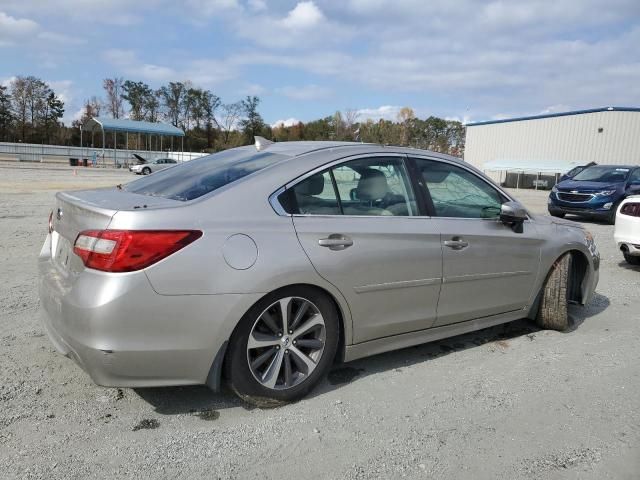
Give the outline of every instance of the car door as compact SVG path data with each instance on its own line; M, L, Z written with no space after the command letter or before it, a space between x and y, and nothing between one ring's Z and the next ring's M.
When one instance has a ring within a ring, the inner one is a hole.
M425 194L434 214L431 222L441 234L443 253L443 282L438 304L436 326L449 324L521 310L527 307L538 272L542 239L532 222L525 221L522 234L499 221L500 205L508 199L499 190L473 171L454 161L414 158L416 172L419 176L419 189Z
M158 171L163 169L167 167L165 159L159 159L155 161L154 170L154 171Z
M287 189L293 210L293 222L301 245L318 273L342 292L351 310L355 343L427 328L434 324L442 274L442 253L439 233L429 221L420 217L403 155L383 155L356 159L336 164L330 168L313 174Z

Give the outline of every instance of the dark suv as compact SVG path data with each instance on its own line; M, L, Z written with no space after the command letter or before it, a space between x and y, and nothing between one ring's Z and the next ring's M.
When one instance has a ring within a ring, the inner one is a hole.
M624 165L597 165L586 168L574 177L560 182L553 187L548 200L548 210L551 215L558 217L563 217L567 214L573 214L581 216L601 219L610 224L614 224L617 206L627 196L640 193L640 167Z

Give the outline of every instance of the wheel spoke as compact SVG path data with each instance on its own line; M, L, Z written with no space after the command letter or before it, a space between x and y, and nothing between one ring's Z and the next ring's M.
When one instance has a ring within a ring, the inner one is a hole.
M290 330L295 330L295 329L302 319L305 314L308 310L310 305L310 303L305 301L305 302L301 304L297 311L295 316L290 326Z
M261 319L263 320L263 321L269 328L276 335L279 331L276 321L271 314L267 311L265 311L262 315Z
M293 359L296 364L301 371L307 375L315 368L316 364L313 360L298 349L293 345L289 350L291 356L293 353Z
M279 351L274 347L266 351L254 359L251 363L251 367L254 371L261 366L268 360L276 353Z
M285 354L284 357L284 371L285 387L288 387L292 385L292 376L291 355L289 354Z
M298 348L303 347L311 348L312 349L317 350L322 348L324 344L321 339L315 339L311 338L313 339L304 339L296 340L296 345Z
M284 354L282 349L279 349L276 354L272 360L269 366L262 377L262 381L265 386L272 389L275 387L282 365Z
M248 349L250 350L258 348L271 347L280 344L280 339L277 337L265 334L259 332L253 331L248 340Z
M280 306L282 319L282 323L283 333L286 334L290 328L288 327L290 318L291 310L292 298L288 297L290 298L285 298L280 300Z
M324 319L320 313L316 313L316 314L309 318L305 323L295 330L293 334L293 338L296 339L300 336L306 333L311 329L319 325L324 325Z

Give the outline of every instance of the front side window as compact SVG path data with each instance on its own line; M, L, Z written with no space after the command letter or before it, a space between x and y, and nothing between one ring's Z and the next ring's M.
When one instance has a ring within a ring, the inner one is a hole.
M494 218L499 216L503 199L500 193L485 181L467 170L448 163L422 159L415 159L416 165L425 186L432 200L436 216L445 217L472 218Z
M326 171L314 175L298 183L279 197L280 202L288 213L311 215L393 216L412 216L418 214L415 200L402 159L396 158L370 158L346 162Z

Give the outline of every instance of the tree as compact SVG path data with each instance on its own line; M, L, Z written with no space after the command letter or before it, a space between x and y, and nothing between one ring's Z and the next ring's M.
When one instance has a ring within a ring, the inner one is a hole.
M158 120L160 109L160 90L152 91L146 96L145 103L145 110L146 108L145 120L152 122L157 122Z
M345 138L347 140L354 140L355 135L354 134L359 116L360 115L358 111L354 109L347 109L344 114L344 118Z
M113 77L115 78L108 78L103 80L103 87L107 96L106 103L107 111L111 114L112 118L117 119L124 115L123 104L123 78Z
M7 141L9 137L10 130L12 125L13 117L11 109L11 97L8 92L8 87L0 85L0 140Z
M243 100L241 102L242 108L245 118L240 122L240 126L242 129L245 136L245 142L249 144L253 143L255 136L261 134L265 126L265 124L261 116L257 110L260 100L257 96L248 96Z
M45 107L43 113L44 137L49 144L50 142L50 135L52 129L58 126L60 120L64 114L64 104L51 89L49 92L46 98Z
M185 85L181 82L169 82L169 85L161 87L158 92L164 108L164 114L171 124L177 127L179 126L180 122L183 103L183 97L185 90Z
M122 98L128 102L131 108L130 111L130 118L134 120L144 120L147 114L147 109L150 105L149 98L155 96L153 91L145 82L135 82L127 79L122 86L123 93Z
M216 118L216 110L221 106L221 99L210 91L207 90L202 92L200 99L201 104L200 107L203 112L203 118L206 124L207 136L207 148L212 148L213 144L213 128L214 124L219 128Z
M240 117L241 118L244 107L242 101L229 104L223 104L221 110L222 110L221 115L217 122L222 131L223 139L223 144L227 149L229 146L229 141L232 131L237 128Z
M27 140L27 131L32 135L39 122L42 117L42 113L45 109L46 99L50 90L46 83L39 79L33 76L23 77L19 76L12 80L10 86L13 105L13 115L17 123L21 139L23 142Z

